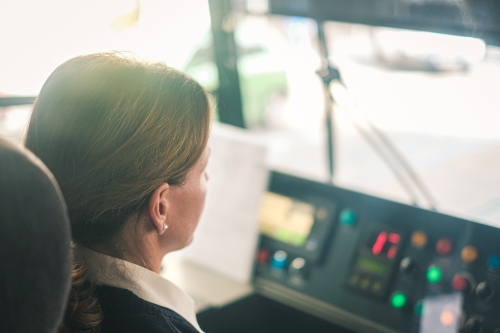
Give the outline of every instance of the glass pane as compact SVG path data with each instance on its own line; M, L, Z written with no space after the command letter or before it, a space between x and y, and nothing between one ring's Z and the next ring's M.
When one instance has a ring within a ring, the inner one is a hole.
M23 136L26 130L29 117L31 109L31 106L17 106L13 107L0 107L0 137L2 137L17 143L22 144Z
M500 226L500 177L497 171L500 167L500 135L498 130L500 97L495 88L500 86L500 49L486 45L481 40L443 35L329 22L325 28L331 64L337 64L347 89L332 83L331 91L336 102L334 109L335 184L409 203L416 202L429 209L429 202L402 167L402 184L373 147L383 148L383 141L389 141L412 168L440 211L467 216ZM253 25L251 37L256 43L268 45L270 54L274 52L281 61L264 60L252 67L252 72L284 72L286 81L281 98L267 100L264 107L256 107L257 113L246 102L259 100L252 91L244 91L245 114L253 128L268 136L271 149L270 163L273 168L320 180L328 181L324 101L321 81L315 72L320 68L316 23L308 19L278 16L243 17L238 26ZM240 58L240 73L242 81L254 78L245 69ZM272 35L269 31L276 31L278 38L269 42ZM374 131L370 127L378 128L383 138ZM266 88L268 94L274 88Z
M16 95L36 95L47 77L60 63L72 57L83 54L113 50L131 51L141 58L163 61L174 67L181 68L187 60L194 46L202 41L210 26L210 18L207 0L77 0L73 1L55 0L34 1L28 0L3 2L2 7L2 20L0 20L0 29L3 33L0 60L0 93Z

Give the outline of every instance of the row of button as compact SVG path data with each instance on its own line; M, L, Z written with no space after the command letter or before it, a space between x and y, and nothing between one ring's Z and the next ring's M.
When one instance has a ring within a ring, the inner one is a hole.
M491 254L486 262L486 264L488 268L491 272L496 272L500 271L500 256L495 254ZM411 271L414 267L414 263L412 258L410 257L405 257L402 261L401 259L400 269L401 273L407 273ZM471 251L472 246L467 246L462 252L462 253Z
M401 273L408 273L412 272L415 267L415 262L409 255L401 260L399 268ZM487 261L487 265L490 271L495 272L500 271L500 256L496 255L491 255ZM441 273L439 267L435 266L431 266L428 270L428 275L427 275L429 282L434 283L440 281Z
M486 281L481 281L477 286L475 290L475 295L479 298L487 302L493 302L496 296L495 290L491 287L490 283ZM466 280L463 274L457 274L454 278L452 282L452 287L457 291L471 291L471 283ZM400 291L396 291L391 297L391 302L392 306L399 309L403 308L406 304L406 295ZM431 275L431 279L433 279L435 274L435 276L440 276L441 273L435 270L430 270L428 276ZM419 311L416 311L417 316Z
M357 220L357 215L352 209L346 208L341 210L339 214L339 219L342 224L346 226L353 226ZM437 242L435 247L436 251L439 255L444 256L449 255L453 250L453 242L447 238L440 238ZM418 249L424 249L428 242L428 237L426 233L422 231L415 231L411 237L411 242L414 247ZM463 249L461 254L463 261L467 263L471 263L475 261L478 255L476 248L472 246L468 246ZM494 264L497 269L500 269L500 257L497 257L497 260L495 260Z
M468 272L456 273L451 282L452 288L456 291L460 291L465 293L470 292L474 287L473 278ZM476 290L476 295L481 298L485 300L490 301L494 297L494 292L485 280L477 285ZM428 269L426 275L427 281L432 284L440 282L442 278L443 274L441 268L432 264ZM412 259L409 257L405 257L401 262L400 267L400 271L406 273L412 270L414 265Z
M379 293L381 291L382 287L382 281L376 278L374 278L370 276L365 276L356 274L352 274L348 279L348 283L352 286L357 287L363 290L368 291L375 293Z
M436 243L435 249L438 254L442 256L446 256L452 253L453 249L453 242L447 238L441 238ZM357 220L357 215L352 209L346 208L339 213L339 219L342 224L346 226L353 226ZM414 247L421 250L425 248L428 242L428 237L426 233L422 231L415 231L411 237L411 242ZM473 246L470 245L463 248L461 252L461 258L465 263L470 264L476 261L478 257L478 250ZM495 271L500 270L500 255L491 255L488 260L488 266L490 270Z
M299 275L305 275L305 272L307 265L305 258L297 257L291 261L289 266L289 260L288 255L285 251L281 250L275 251L270 259L270 252L266 249L260 249L257 255L257 262L260 264L266 264L270 262L270 266L274 269L279 270L285 270L288 265L288 270L290 274Z
M435 247L436 251L439 255L444 256L449 255L453 250L453 242L447 238L440 238L436 243ZM422 231L415 231L411 237L411 244L416 248L420 250L425 248L428 243L428 238L426 233ZM473 262L476 259L471 256Z
M472 278L468 272L464 272L455 274L451 282L452 288L456 291L467 293L474 291L477 297L488 302L492 302L496 295L496 291L491 288L490 284L486 281L482 281L475 287ZM442 273L440 269L435 266L431 266L427 273L427 280L431 283L438 283L441 279Z
M478 257L478 250L473 246L470 245L463 248L461 252L461 258L464 263L470 264L476 261ZM446 238L442 238L437 241L436 246L436 251L439 255L444 256L449 255L453 249L453 245L452 241ZM411 241L412 245L418 249L422 249L426 247L427 241L427 235L421 231L417 231L412 234ZM487 261L488 268L492 271L496 271L500 270L500 256L495 254L490 255Z

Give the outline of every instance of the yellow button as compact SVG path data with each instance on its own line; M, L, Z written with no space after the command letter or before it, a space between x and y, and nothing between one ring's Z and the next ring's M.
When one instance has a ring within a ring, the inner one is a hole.
M477 258L478 257L478 253L477 249L473 246L467 246L463 248L461 253L461 257L464 262L469 264L470 263L474 262Z
M427 234L421 231L417 231L412 234L411 241L413 246L419 249L424 248L427 243Z

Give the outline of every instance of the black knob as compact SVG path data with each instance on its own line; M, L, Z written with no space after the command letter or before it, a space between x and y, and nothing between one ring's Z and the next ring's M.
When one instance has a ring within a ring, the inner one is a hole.
M465 332L468 333L481 333L483 328L482 325L481 321L477 318L473 317L474 318L469 318L465 324L464 329Z
M484 282L479 283L476 288L476 296L481 299L486 300L484 301L490 302L492 301L495 295L495 293L488 282L486 281L482 281Z
M400 272L405 273L409 273L414 269L415 263L414 265L414 260L410 257L406 257L402 259L399 269L400 269Z

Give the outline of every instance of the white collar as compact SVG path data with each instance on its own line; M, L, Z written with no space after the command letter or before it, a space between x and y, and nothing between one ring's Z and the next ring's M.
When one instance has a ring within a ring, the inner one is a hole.
M196 320L195 307L194 300L187 294L170 281L152 271L138 265L116 258L102 254L87 248L82 248L82 254L84 255L88 269L89 278L94 283L98 285L104 285L129 290L137 296L149 302L169 309L174 311L180 315L199 331L202 332Z

